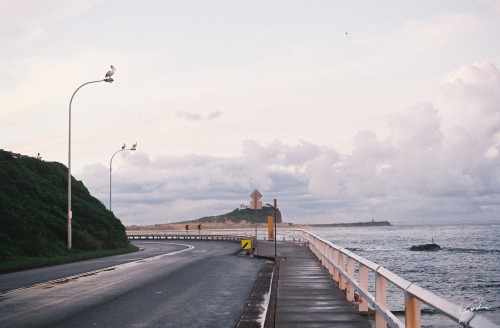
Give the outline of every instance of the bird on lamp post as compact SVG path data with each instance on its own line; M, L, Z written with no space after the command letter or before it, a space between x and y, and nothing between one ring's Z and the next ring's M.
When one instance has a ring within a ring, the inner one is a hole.
M114 66L112 65L110 66L111 70L106 73L105 78L109 78L113 75L116 70Z

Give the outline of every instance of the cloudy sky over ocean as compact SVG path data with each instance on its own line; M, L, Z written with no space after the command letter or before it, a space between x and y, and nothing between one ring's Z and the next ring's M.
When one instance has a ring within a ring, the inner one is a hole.
M137 151L122 151L113 158L113 211L126 225L170 222L224 213L250 201L249 194L258 188L266 204L277 198L285 221L297 223L320 223L362 221L370 219L397 221L433 220L498 219L500 215L500 0L386 1L218 1L87 1L0 1L0 148L67 164L68 158L68 107L72 93L84 82L102 79L112 63L117 69L114 83L95 83L83 87L75 96L72 107L72 168L74 176L85 183L93 195L109 206L109 168L111 156L125 144L138 143Z

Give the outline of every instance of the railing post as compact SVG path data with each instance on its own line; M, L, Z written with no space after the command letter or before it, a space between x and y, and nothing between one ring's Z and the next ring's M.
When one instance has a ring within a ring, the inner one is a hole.
M384 308L386 308L387 304L387 280L381 275L377 272L376 273L375 279L376 289L376 302ZM387 323L383 318L377 311L375 314L375 320L376 328L385 328L387 327Z
M348 256L347 259L347 276L352 279L355 279L354 270L355 272L355 260ZM351 284L347 282L347 292L346 296L348 301L354 301L354 288Z
M339 254L339 267L342 272L343 273L339 273L339 289L344 290L346 289L346 281L342 274L345 274L345 254L341 252Z
M322 263L323 267L326 267L326 262L325 264L326 260L325 255L322 255L326 253L325 252L326 244L322 241L320 241L321 249L320 247L321 253L321 265Z
M339 254L338 250L334 249L333 250L333 257L332 259L334 264L338 266L339 262ZM339 273L337 269L335 268L334 267L334 272L333 277L334 281L339 282Z
M316 240L316 253L317 251L316 255L320 263L323 264L322 261L321 253L322 243L318 240Z
M359 266L359 284L361 289L367 292L368 290L368 267L360 263ZM359 306L358 311L361 313L368 313L368 302L364 299L362 295L360 293L359 298Z
M406 309L405 314L406 328L421 328L421 301L416 298L409 293L405 293Z
M333 262L333 248L330 246L328 246L328 259L331 260L327 263L329 263L328 269L330 274L330 275L334 276L334 268L332 264L329 262Z
M323 252L323 244L320 240L318 243L319 244L318 247L319 245L318 257L321 264L322 265L324 265L323 258L323 256L321 255Z

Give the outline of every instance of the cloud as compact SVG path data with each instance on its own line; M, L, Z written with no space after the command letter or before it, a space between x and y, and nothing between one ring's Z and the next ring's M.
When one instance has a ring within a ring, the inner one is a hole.
M500 0L480 0L479 2L491 7L499 14L500 14Z
M447 74L443 79L439 97L438 105L440 109L440 113L444 121L443 130L450 136L459 133L478 142L485 143L482 147L491 146L494 135L499 130L500 124L500 96L498 92L500 85L500 72L493 64L484 62L463 66Z
M388 117L389 136L380 140L373 131L359 131L353 138L353 151L349 154L340 154L334 148L318 145L302 140L292 146L275 140L266 144L253 140L246 140L242 146L242 156L222 157L192 154L183 156L159 156L152 159L145 153L124 154L122 164L113 171L113 192L118 216L127 224L161 223L223 213L249 201L249 194L256 188L264 195L263 201L270 203L276 197L286 222L320 222L359 221L373 218L382 220L494 218L500 214L500 157L498 153L500 129L500 72L493 64L478 63L461 67L445 76L439 89L436 103L421 102ZM83 178L95 194L104 199L109 191L106 182L107 169L100 164L85 167Z

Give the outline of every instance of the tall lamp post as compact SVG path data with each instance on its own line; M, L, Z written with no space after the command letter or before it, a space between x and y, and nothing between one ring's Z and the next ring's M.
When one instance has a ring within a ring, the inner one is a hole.
M132 148L127 149L125 144L121 147L123 148L115 152L111 158L110 163L110 192L109 209L111 212L112 208L112 161L114 157L117 153L122 151L129 150L135 151L137 146L137 141L132 147Z
M76 93L84 86L88 84L100 82L106 82L110 83L114 81L110 76L113 75L114 67L112 67L112 71L109 71L104 79L85 83L76 89L71 98L69 105L69 140L68 145L69 143L68 150L68 249L72 249L72 234L71 221L72 217L71 202L71 107L73 99Z

